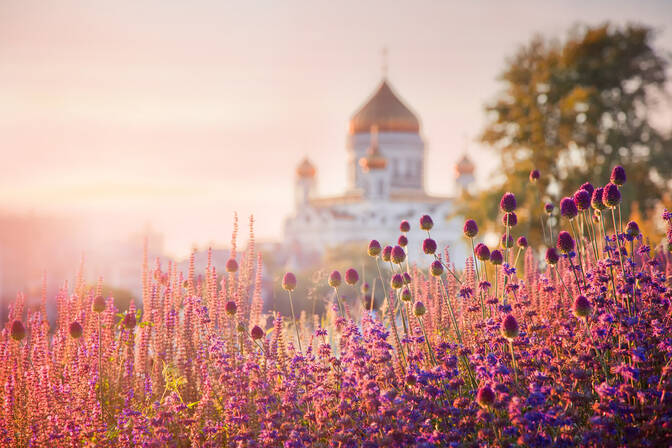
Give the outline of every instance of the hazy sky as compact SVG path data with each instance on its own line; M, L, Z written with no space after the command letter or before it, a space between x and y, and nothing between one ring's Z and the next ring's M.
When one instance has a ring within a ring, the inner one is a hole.
M345 140L349 117L376 87L381 77L381 47L389 48L389 79L402 97L420 116L428 148L428 190L435 194L452 193L454 163L484 125L483 105L500 89L495 79L509 56L536 32L562 38L573 22L632 21L652 25L660 31L655 44L667 51L672 50L672 5L666 1L566 1L540 6L538 1L406 1L266 1L52 1L0 0L0 208L89 216L102 231L116 236L150 224L165 235L168 251L181 256L193 244L226 243L230 237L232 212L256 215L261 238L280 238L283 218L291 210L294 167L305 154L317 164L320 192L333 195L345 188ZM478 178L483 183L494 166L486 162L478 165ZM492 156L472 142L468 146L479 161Z

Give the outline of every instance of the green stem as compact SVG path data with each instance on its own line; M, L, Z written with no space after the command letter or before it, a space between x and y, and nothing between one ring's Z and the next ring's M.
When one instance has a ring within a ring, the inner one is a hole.
M297 323L295 316L291 291L288 290L290 305L293 321L296 333L299 350L302 355L302 353L301 340Z

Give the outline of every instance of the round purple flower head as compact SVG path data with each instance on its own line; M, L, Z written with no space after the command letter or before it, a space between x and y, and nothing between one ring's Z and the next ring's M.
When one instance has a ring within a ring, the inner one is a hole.
M410 302L412 298L412 294L409 288L408 287L404 287L404 288L401 292L401 293L400 297L402 301L409 302Z
M515 195L510 192L506 192L502 197L500 203L500 207L503 212L508 213L515 211L517 205Z
M621 186L626 182L626 174L625 170L622 166L618 165L613 168L610 178L610 181L616 185Z
M566 231L562 231L558 233L557 242L557 247L561 253L567 254L574 250L575 246L575 242L571 235Z
M412 280L412 278L408 272L404 272L402 275L404 284L407 285L411 284Z
M370 292L371 290L371 288L368 282L364 282L361 287L360 289L362 293L362 294L366 294Z
M575 300L572 307L572 310L575 316L579 318L586 318L591 312L591 305L588 299L583 295L579 295Z
M384 247L382 251L382 256L383 261L388 262L390 261L391 257L392 250L392 246L388 246L390 245Z
M345 273L345 280L346 284L353 286L353 285L357 284L359 280L359 276L357 271L353 268L349 268Z
M297 282L296 276L292 273L288 272L284 275L282 283L283 290L284 289L288 291L292 291L296 288Z
M104 297L101 295L97 295L94 299L92 303L92 311L99 313L105 311L106 307L106 303Z
M403 277L401 274L397 273L392 276L390 280L390 284L393 289L400 289L403 285Z
M474 250L477 258L482 261L486 261L490 259L490 251L488 247L484 244L482 243L478 243L475 248Z
M80 338L83 334L83 328L79 322L75 321L69 325L69 332L70 336L74 339L76 339Z
M547 249L545 256L546 263L550 265L555 265L557 264L559 260L559 256L556 249L552 247Z
M476 401L478 405L484 408L490 408L495 403L496 397L495 393L490 387L486 385L478 389L476 397Z
M521 236L518 238L516 243L519 248L523 249L528 247L528 241L525 236Z
M252 339L257 340L262 339L264 336L264 332L262 328L257 325L255 325L251 330L250 334Z
M581 189L585 190L592 196L593 193L595 188L594 187L590 182L585 182L587 183L582 184L580 188Z
M232 273L236 272L239 268L238 263L235 258L232 258L228 259L225 265L225 268L227 272Z
M441 276L443 272L443 267L442 263L438 260L436 260L431 263L430 268L431 275L437 277Z
M235 315L237 311L237 305L235 301L230 301L226 303L225 308L226 313L231 316Z
M530 182L534 183L540 178L540 174L539 170L535 169L530 172L529 177Z
M402 234L403 235L400 235L398 239L397 244L402 247L406 247L408 243L408 240L406 236Z
M635 221L631 221L627 223L626 228L626 233L630 238L634 238L638 236L639 236L640 232L638 225Z
M433 254L435 253L437 248L437 244L434 240L430 238L426 238L423 242L423 250L425 254Z
M572 198L566 197L561 200L560 205L560 210L561 216L571 220L577 216L578 212L577 206Z
M503 255L501 251L497 249L494 249L490 254L490 262L495 266L504 264L503 263Z
M503 225L511 227L513 227L517 225L517 216L515 212L511 212L503 215L502 220Z
M400 224L400 230L402 233L406 233L410 231L410 223L406 220L402 220Z
M422 302L420 301L416 301L413 308L414 315L417 317L422 317L426 312L426 308Z
M503 234L501 238L500 243L503 248L509 248L513 247L514 243L512 235L509 234L507 240L507 235Z
M393 248L390 255L391 261L396 264L401 264L406 258L406 254L403 248L397 245L393 247Z
M17 341L20 341L26 337L26 328L20 320L14 320L11 325L10 334L11 338Z
M471 238L475 237L478 233L478 227L476 221L472 219L469 219L465 221L463 230L466 237Z
M368 247L368 254L373 257L377 257L381 252L382 249L380 243L376 240L371 240Z
M336 288L340 285L342 280L340 272L336 270L333 270L328 279L328 283L330 287Z
M591 195L588 191L584 189L579 189L574 195L574 201L577 208L581 211L585 210L589 208L591 204Z
M621 194L619 190L617 185L613 183L608 183L604 188L602 199L602 202L608 207L616 207L620 203L621 199Z
M591 205L593 209L598 210L604 210L606 207L603 202L602 199L604 189L600 187L600 188L595 189L592 195L591 201Z
M554 205L551 203L549 202L544 205L545 212L549 215L553 212L554 208Z
M420 219L420 226L422 230L427 230L425 231L431 230L432 226L433 228L433 223L432 218L428 215L423 215Z
M124 317L123 323L124 327L130 330L131 330L136 327L137 322L136 318L135 313L129 312L127 312Z
M516 338L519 334L519 326L517 321L513 315L508 314L502 322L500 329L502 336L511 341Z

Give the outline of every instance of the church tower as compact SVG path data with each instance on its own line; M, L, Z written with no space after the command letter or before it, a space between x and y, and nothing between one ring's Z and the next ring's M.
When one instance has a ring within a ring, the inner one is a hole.
M295 206L297 210L308 205L310 201L316 194L316 169L306 156L296 169L295 188Z
M455 181L458 194L473 193L473 189L475 184L475 180L474 173L475 167L473 163L466 153L465 153L460 160L455 166Z
M390 182L387 160L380 152L378 142L378 131L377 126L373 125L370 132L371 140L366 156L359 160L359 165L364 175L362 183L365 198L374 201L386 200L389 198Z
M393 90L385 77L369 100L351 117L347 144L349 157L348 166L348 185L350 191L367 191L367 185L371 183L370 175L378 177L384 175L378 170L365 171L359 161L365 158L373 140L372 130L375 129L377 134L375 138L378 153L385 159L387 165L384 173L390 194L415 195L424 195L424 143L420 135L420 121L402 101Z

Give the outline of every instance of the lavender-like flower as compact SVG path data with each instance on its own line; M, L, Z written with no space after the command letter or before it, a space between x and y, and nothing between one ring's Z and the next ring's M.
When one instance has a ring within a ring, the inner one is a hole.
M515 195L510 192L506 192L502 197L500 203L500 207L503 212L508 213L514 212L517 206Z
M560 231L557 238L557 243L556 245L560 252L564 254L568 254L574 250L575 246L575 242L571 235L566 231Z
M572 198L566 197L561 200L560 205L560 212L562 216L568 219L574 219L578 215L578 211L577 206Z
M621 194L619 190L617 185L613 183L608 183L604 188L602 199L602 202L608 207L612 208L618 206L621 200Z
M469 219L465 221L463 231L466 237L471 238L475 237L478 233L478 226L475 220L471 219Z
M614 184L620 186L622 186L626 181L626 174L625 169L620 165L618 165L613 168L610 178L610 181Z

